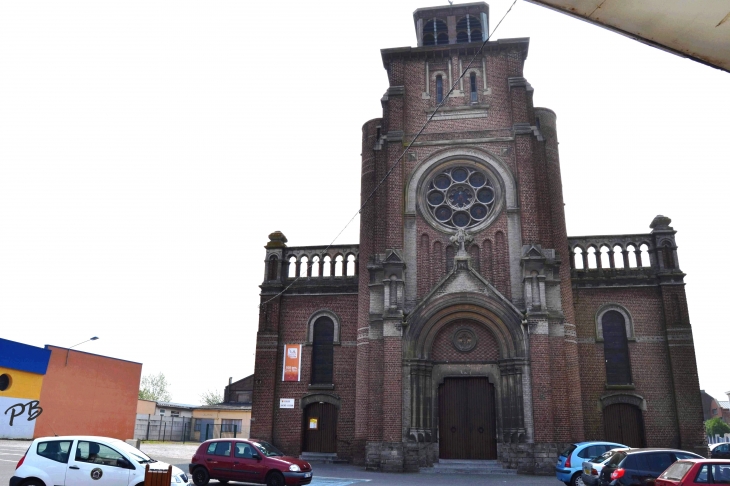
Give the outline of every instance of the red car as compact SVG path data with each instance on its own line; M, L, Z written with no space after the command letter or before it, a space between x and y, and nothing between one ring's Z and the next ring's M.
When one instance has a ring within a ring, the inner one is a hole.
M689 459L687 460L680 460L674 463L662 473L656 481L655 486L686 486L716 484L730 484L730 460L698 459Z
M264 484L271 486L298 485L305 485L310 483L312 479L312 468L308 462L292 457L286 456L274 446L267 442L254 439L216 439L203 442L195 453L189 466L189 471L196 486L205 486L211 478L223 483L230 481Z

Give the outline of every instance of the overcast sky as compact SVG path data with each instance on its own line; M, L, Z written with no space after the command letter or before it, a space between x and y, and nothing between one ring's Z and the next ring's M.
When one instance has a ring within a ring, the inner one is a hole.
M388 85L379 49L416 45L412 14L416 8L445 4L446 0L218 2L158 1L0 2L0 337L35 345L70 346L97 334L101 339L79 346L80 350L141 362L144 374L165 372L175 401L197 404L202 391L223 389L230 377L236 380L253 373L259 294L267 234L283 230L291 246L328 244L359 208L361 125L381 115L380 99ZM525 75L534 88L534 103L557 112L568 235L645 233L657 213L673 218L681 267L685 273L701 386L718 399L730 388L727 371L728 322L722 311L726 297L716 256L730 235L720 216L727 215L729 74L647 46L583 22L519 0L493 38L531 37ZM492 29L512 2L490 1ZM359 230L357 218L336 243L357 243Z

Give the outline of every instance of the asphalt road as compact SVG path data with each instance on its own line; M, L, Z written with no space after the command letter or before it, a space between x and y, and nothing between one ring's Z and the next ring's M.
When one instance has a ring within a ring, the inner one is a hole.
M564 485L554 477L547 477L516 475L451 475L408 473L409 474L369 472L360 467L338 464L313 464L314 477L311 486L347 486L351 485L370 486L395 485L414 486L456 486L469 485L492 486L503 485L526 486L560 486ZM0 486L8 485L10 477L14 474L15 467L29 445L30 441L0 441ZM168 458L154 454L155 459L175 465L187 473L188 463L178 458ZM210 485L216 485L218 481L211 481ZM232 482L228 484L247 484Z

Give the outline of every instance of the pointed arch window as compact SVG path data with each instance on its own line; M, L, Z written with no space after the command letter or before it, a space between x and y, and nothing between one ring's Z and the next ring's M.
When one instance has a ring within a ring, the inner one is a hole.
M334 333L334 323L331 318L324 316L318 318L315 322L313 328L311 385L333 384L333 355Z
M629 352L625 318L621 313L615 310L609 310L602 315L601 319L602 331L604 342L604 353L606 372L606 381L607 385L627 385L632 383Z

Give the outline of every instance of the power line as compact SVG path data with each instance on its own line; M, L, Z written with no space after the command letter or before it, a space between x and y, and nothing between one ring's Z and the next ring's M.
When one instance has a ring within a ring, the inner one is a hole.
M370 201L378 190L386 181L391 174L400 163L403 158L430 123L438 111L444 104L454 90L457 84L465 75L473 63L480 54L487 43L492 37L498 28L517 2L517 0L514 0L509 8L489 35L483 42L477 51L463 70L460 75L453 83L449 90L437 106L421 128L382 178L364 201L358 210L322 252L325 253L332 247L337 239L349 226L352 222ZM260 308L282 295L302 276L298 274L286 287L277 294L259 305ZM311 268L312 262L307 262L308 268ZM343 261L343 267L348 262Z

